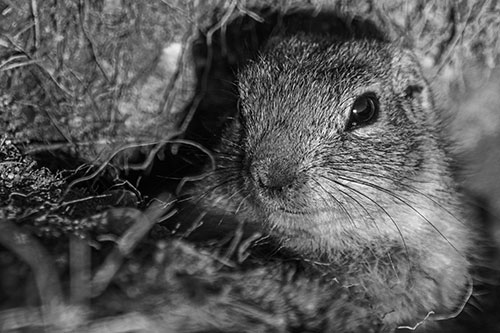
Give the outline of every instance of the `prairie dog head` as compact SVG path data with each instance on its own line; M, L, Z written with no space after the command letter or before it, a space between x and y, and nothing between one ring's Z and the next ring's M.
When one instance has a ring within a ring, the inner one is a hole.
M229 126L224 136L221 149L225 156L219 163L235 169L230 178L238 188L235 198L240 197L244 205L297 247L322 252L364 246L384 240L416 249L433 239L443 251L461 250L466 229L455 214L458 208L447 160L439 134L439 128L429 89L410 53L381 42L366 40L331 42L301 34L271 43L258 59L239 73L240 110L238 119Z
M420 317L431 311L450 313L464 303L464 293L470 289L469 257L475 237L451 173L446 147L450 143L442 137L437 110L434 106L431 92L411 52L375 38L338 38L299 32L271 38L256 58L237 73L238 101L238 115L227 123L214 157L215 166L195 191L202 192L203 206L255 225L260 223L288 249L310 261L325 260L329 267L339 267L340 277L347 284L363 285L382 314L393 313L386 318L389 325Z
M217 167L210 180L219 204L244 219L263 223L284 245L309 258L323 258L336 263L346 252L359 259L361 263L373 257L385 258L406 253L407 259L398 262L403 266L380 271L383 288L391 288L387 277L394 274L396 281L406 280L399 288L402 294L413 288L408 307L415 307L415 312L440 309L447 313L463 302L462 298L469 280L468 252L474 240L450 171L445 147L448 143L440 135L440 128L430 89L410 51L376 40L335 41L298 34L293 36L271 41L258 58L243 69L238 75L239 115L226 127L216 159ZM373 284L371 293L379 293L380 285ZM394 321L404 320L405 315L396 313ZM369 268L367 279L375 280L373 271ZM361 280L355 268L355 282ZM398 295L396 288L386 294ZM416 286L410 286L415 279L419 280ZM415 271L422 277L412 276Z

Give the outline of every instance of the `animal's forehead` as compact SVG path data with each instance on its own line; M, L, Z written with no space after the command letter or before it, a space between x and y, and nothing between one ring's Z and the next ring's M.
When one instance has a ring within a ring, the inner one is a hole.
M381 81L386 77L390 66L390 60L384 48L377 44L366 41L357 41L345 42L311 41L304 38L292 37L274 44L266 49L258 60L248 67L240 76L240 89L245 90L255 91L258 86L264 90L272 89L277 87L291 89L297 88L302 91L307 90L307 87L313 85L316 89L322 87L328 90L336 90L340 93L346 89L359 85L369 85L376 81Z
M275 125L314 128L331 132L333 127L338 130L344 127L349 115L350 107L356 96L375 86L381 86L388 72L382 63L374 58L379 56L380 50L370 49L370 44L366 42L334 44L309 43L291 40L282 42L262 55L260 59L249 66L240 76L240 94L243 104L243 112L250 115L262 125L266 124L271 127Z
M341 104L353 95L362 93L366 88L376 85L382 85L386 78L387 73L368 63L366 58L361 60L347 57L324 58L320 59L318 54L308 56L319 59L301 58L299 54L294 59L280 58L275 55L264 58L250 66L240 78L240 96L245 103L255 106L267 100L273 100L280 106L302 105Z

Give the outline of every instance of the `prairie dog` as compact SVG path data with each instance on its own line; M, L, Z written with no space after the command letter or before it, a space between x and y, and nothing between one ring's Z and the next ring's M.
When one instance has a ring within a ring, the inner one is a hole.
M472 284L470 276L472 245L479 239L453 179L446 147L450 144L441 134L440 123L429 86L411 52L372 36L329 36L301 31L280 34L270 39L257 58L238 71L239 113L227 124L215 154L216 168L190 192L203 192L201 202L206 210L235 216L248 224L260 226L279 241L282 246L308 262L322 262L323 272L331 271L339 282L365 295L372 305L371 310L383 318L384 331L390 331L402 325L412 326L432 314L429 321L456 316L470 295Z

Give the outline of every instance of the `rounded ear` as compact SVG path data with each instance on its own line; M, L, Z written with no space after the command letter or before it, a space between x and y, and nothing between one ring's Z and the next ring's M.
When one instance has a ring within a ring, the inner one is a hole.
M402 94L409 98L416 97L418 94L423 92L427 84L422 74L421 68L413 53L406 49L396 49L391 64L394 74L392 80L393 86L397 95Z
M392 79L392 84L395 94L401 99L405 100L413 106L412 109L421 109L425 111L433 112L434 108L434 103L429 85L423 75L420 65L412 52L406 49L397 49L394 53L395 55L392 60L391 64L393 76Z

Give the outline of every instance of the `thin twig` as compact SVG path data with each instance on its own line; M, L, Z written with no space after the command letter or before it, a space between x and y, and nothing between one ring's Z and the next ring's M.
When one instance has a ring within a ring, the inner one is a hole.
M61 202L64 198L70 191L74 186L80 183L93 179L99 175L106 167L119 153L124 151L128 149L148 146L158 144L164 144L164 142L168 142L168 139L163 141L150 143L143 143L129 144L125 145L118 149L113 153L100 165L96 171L87 176L82 177L75 180L68 185L65 191L60 198ZM177 133L173 133L172 136L178 135Z
M86 197L77 199L75 200L63 202L59 204L58 204L56 208L58 209L62 207L79 203L95 199L99 199L111 197L113 195L111 194L102 194L104 195L99 195Z
M424 318L424 319L418 322L413 326L398 326L398 329L405 329L409 330L414 331L426 321L433 315L436 313L433 311L429 311L425 317Z
M118 241L115 248L108 256L105 261L95 274L92 280L92 294L94 297L100 295L106 288L119 269L125 257L131 253L136 246L145 235L167 210L170 209L169 204L165 205L165 202L168 202L168 196L165 200L159 199L151 204L145 212L134 209L113 209L109 211L109 218L118 218L111 215L125 216L132 218L135 222Z
M90 271L91 271L90 264L90 247L86 239L82 239L72 235L69 240L69 252L70 258L69 262L70 268L70 298L71 304L82 306L86 310L90 308Z
M100 59L98 58L97 53L95 48L95 44L90 36L90 35L86 29L86 21L85 16L86 12L85 7L85 0L80 0L79 16L80 18L80 26L83 33L83 35L89 44L93 59L107 82L110 83L111 81L102 64L101 63Z
M14 253L22 260L29 265L34 274L35 280L42 304L42 314L47 323L55 323L60 307L64 305L63 295L61 285L55 268L53 264L53 260L37 240L28 233L10 221L2 219L0 222L0 244Z
M39 49L40 45L40 22L38 12L38 7L37 0L31 0L31 10L34 22L34 32L35 48L35 52Z

